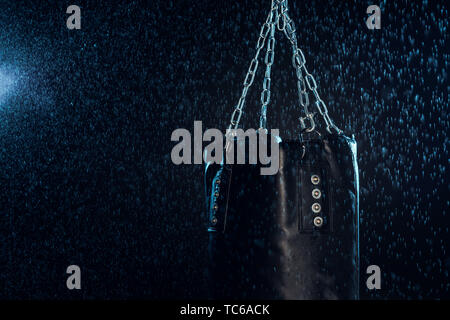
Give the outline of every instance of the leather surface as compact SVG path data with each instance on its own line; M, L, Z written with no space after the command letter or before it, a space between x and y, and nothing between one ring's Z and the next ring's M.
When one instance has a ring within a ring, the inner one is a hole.
M343 135L328 135L321 138L302 142L296 141L280 143L280 169L276 175L268 176L260 175L260 165L207 165L205 172L205 184L207 196L210 265L208 266L210 282L211 296L215 298L232 299L359 299L358 196L358 172L356 160L356 141ZM315 217L322 217L323 226L313 225ZM317 200L312 195L313 189L319 189L321 193ZM320 204L320 211L316 213L311 209L314 203ZM320 179L316 186L311 179L311 175L317 175Z

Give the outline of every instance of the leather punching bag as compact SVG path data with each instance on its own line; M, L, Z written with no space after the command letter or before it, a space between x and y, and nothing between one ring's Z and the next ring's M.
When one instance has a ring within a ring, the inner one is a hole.
M358 171L356 159L356 141L341 134L330 134L321 138L302 141L280 142L280 169L276 175L260 175L260 165L208 165L206 172L207 199L209 220L209 270L211 294L213 298L237 299L358 299L359 282L358 213Z
M344 135L329 118L325 105L317 93L315 81L306 69L303 53L297 47L294 24L287 14L287 0L273 0L271 11L261 32L262 37L270 31L273 38L276 23L281 17L285 23L284 32L293 45L294 59L299 85L300 104L304 107L306 115L302 120L302 135L298 141L279 141L279 171L274 175L261 175L261 164L243 164L207 163L205 171L205 184L209 239L209 260L208 271L212 298L223 299L359 299L359 192L356 141ZM318 110L326 125L326 134L321 134L316 128L314 114L307 110L308 97L305 83L314 94ZM242 97L232 117L230 129L237 128L243 106ZM265 113L268 101L262 98L261 127L265 128ZM251 83L247 76L244 86L243 99ZM271 58L266 60L266 77L270 74ZM270 40L268 52L274 50ZM258 40L258 51L262 48ZM309 121L309 126L305 126L305 120Z

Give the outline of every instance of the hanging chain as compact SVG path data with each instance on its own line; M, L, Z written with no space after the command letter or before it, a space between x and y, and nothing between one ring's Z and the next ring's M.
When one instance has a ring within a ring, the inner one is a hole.
M280 25L280 20L283 20L283 28L278 28L283 31L290 42L291 42L293 54L292 60L292 64L296 73L297 81L297 88L299 101L300 105L303 109L305 117L300 117L301 127L305 129L307 133L315 130L314 114L308 110L309 102L309 96L307 90L305 79L302 72L302 66L306 63L305 58L302 51L298 48L296 34L296 30L294 24L287 14L287 1L282 2L280 6L281 13L280 13L278 25ZM306 125L305 120L309 120L309 126Z
M271 30L271 26L273 19L273 14L274 0L273 0L272 4L272 8L263 26L262 26L256 48L256 53L250 64L249 68L244 81L242 93L240 98L232 114L228 130L237 129L242 115L248 90L253 83L256 72L259 64L258 60L260 52L264 46L266 38Z
M261 108L260 123L260 128L266 129L267 117L267 107L270 102L271 93L270 89L271 85L271 68L274 62L275 36L276 25L278 20L278 6L273 4L276 3L273 1L271 13L270 30L270 36L268 42L265 58L266 69L263 84L263 90L261 93L261 102L262 104Z
M282 29L292 45L293 51L293 65L296 70L298 88L298 92L300 104L303 108L306 116L300 118L301 126L308 132L315 130L315 123L313 118L314 114L309 112L307 107L309 103L308 94L306 91L305 81L309 90L312 91L316 99L315 104L326 125L326 129L330 134L334 128L338 134L343 133L333 122L329 116L327 107L325 103L321 98L317 90L317 84L314 77L307 71L305 57L302 51L297 45L297 41L295 25L293 21L288 14L287 0L280 0L281 14L278 20L283 19L283 27ZM310 126L306 127L305 120L309 120ZM281 25L279 21L277 25ZM304 71L305 76L302 75Z
M300 105L304 109L305 117L300 117L301 127L308 132L315 131L314 113L308 111L309 99L307 88L314 94L316 107L323 118L326 125L326 130L331 134L333 128L338 134L343 133L333 122L329 116L327 107L325 103L321 98L317 90L317 84L314 77L307 71L305 57L302 50L298 47L296 33L295 25L288 15L288 9L287 0L272 0L272 5L268 16L264 24L261 29L257 43L255 56L252 60L245 78L241 96L232 114L229 126L227 132L232 129L237 129L243 112L246 97L249 89L253 83L256 72L259 64L258 60L260 53L264 46L268 35L270 34L267 50L265 58L266 69L261 96L261 104L262 102L260 121L260 127L266 129L266 120L267 106L270 102L271 70L274 60L275 36L275 28L283 32L291 43L293 54L292 63L296 71L297 81L297 88ZM305 125L305 120L309 120L310 126Z

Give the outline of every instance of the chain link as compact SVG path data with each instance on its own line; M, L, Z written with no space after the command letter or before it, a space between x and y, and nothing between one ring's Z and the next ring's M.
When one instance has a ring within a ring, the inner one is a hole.
M270 102L271 94L270 88L271 86L271 68L274 62L275 44L275 35L276 25L278 21L278 5L273 5L271 10L272 14L272 19L270 22L270 37L269 37L267 49L265 57L266 70L265 72L263 84L263 89L261 93L261 99L262 107L261 105L260 124L260 128L266 129L267 117L267 107Z
M318 111L324 120L327 131L331 133L333 128L339 134L343 132L333 123L328 114L327 106L320 96L317 89L317 84L314 77L308 71L306 67L306 60L303 51L298 47L297 42L296 31L294 22L289 18L287 0L272 0L272 6L265 22L261 28L260 34L256 46L256 53L249 66L244 82L241 96L232 114L228 130L237 129L240 122L245 104L245 100L249 89L253 83L259 64L258 60L260 53L266 42L267 37L270 32L265 59L266 69L263 84L263 89L261 93L261 105L260 127L266 129L266 119L267 107L270 102L271 70L274 60L275 36L275 30L277 29L283 32L291 43L293 53L292 64L296 71L298 96L300 105L303 109L305 116L300 118L301 125L308 133L315 130L314 114L307 109L310 103L307 88L311 91L316 99L315 104ZM305 120L309 121L309 126L306 125Z
M254 57L251 62L244 81L242 92L241 96L232 114L228 130L237 129L242 115L245 104L245 100L249 89L253 83L256 72L259 64L258 60L260 53L264 46L268 35L271 30L271 26L273 19L273 10L271 10L265 22L261 28L259 36L256 47L256 53ZM274 5L272 2L272 9ZM271 60L273 63L273 56Z
M313 119L313 114L309 112L308 107L309 102L306 90L305 81L309 90L313 93L316 100L315 104L320 114L323 118L328 132L331 133L333 128L339 134L343 132L332 122L329 116L327 106L321 98L317 90L317 84L314 77L308 71L306 67L306 60L303 51L298 47L297 42L296 31L294 22L289 17L287 5L287 0L281 0L280 2L281 12L283 16L284 24L284 33L291 43L293 52L293 65L296 70L299 101L304 110L305 117L300 118L301 125L308 132L315 130L315 123ZM306 118L310 123L310 127L305 127L305 122ZM303 78L303 72L305 75Z

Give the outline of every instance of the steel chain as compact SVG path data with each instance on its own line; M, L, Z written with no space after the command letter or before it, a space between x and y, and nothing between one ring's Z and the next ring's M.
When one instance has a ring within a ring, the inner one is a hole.
M271 86L271 68L274 62L275 44L276 43L275 36L276 25L278 21L278 6L276 5L272 7L271 13L272 12L270 24L270 34L267 47L265 58L266 69L263 82L263 89L261 93L261 101L262 105L261 107L260 124L260 128L266 129L267 117L267 107L270 102L271 94L270 88Z
M259 37L257 42L256 49L256 53L254 57L251 62L244 81L242 93L236 106L232 114L228 130L237 129L243 112L246 97L249 89L253 83L256 72L259 64L258 59L261 51L265 45L265 41L268 35L271 30L271 25L273 14L273 10L271 10L265 22L261 28ZM272 9L274 5L272 2Z
M308 110L309 100L308 89L312 92L316 100L315 104L319 114L323 117L327 131L331 133L333 129L340 134L342 132L333 122L329 116L327 106L320 96L317 89L317 84L313 75L309 73L306 67L306 61L303 51L298 47L296 33L295 24L290 18L288 12L287 0L272 0L272 4L271 9L263 26L262 26L256 47L256 53L251 62L244 81L242 93L236 106L232 114L228 130L233 129L237 129L242 115L248 90L253 83L256 72L259 64L258 60L260 53L266 42L267 37L270 33L265 59L266 69L261 96L262 107L261 108L260 125L261 129L266 127L266 118L267 106L270 102L271 70L274 61L275 33L276 28L284 33L291 43L293 52L292 63L296 71L299 102L305 113L305 117L300 118L301 126L309 132L315 130L314 114ZM310 122L309 128L305 123L305 119Z
M315 129L315 123L313 119L313 114L309 112L307 107L309 102L306 97L308 96L306 91L305 82L309 90L313 93L316 100L315 104L320 114L323 118L328 132L331 133L333 128L338 134L343 133L333 122L329 116L327 107L325 103L321 98L318 92L317 84L314 77L308 71L306 67L306 60L302 50L298 48L295 25L288 13L287 0L281 0L280 3L281 10L284 22L284 32L286 36L291 43L293 50L293 64L296 70L298 89L299 101L305 112L305 117L300 119L303 129L304 127L308 133ZM310 121L311 127L306 127L304 122L307 118ZM303 71L305 75L303 78Z

